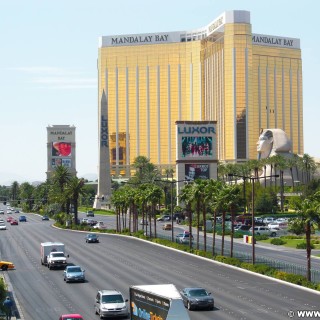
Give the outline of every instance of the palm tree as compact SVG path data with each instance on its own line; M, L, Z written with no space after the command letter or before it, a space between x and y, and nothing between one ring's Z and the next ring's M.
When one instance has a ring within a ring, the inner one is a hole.
M51 198L53 198L54 202L59 203L61 204L61 208L63 212L66 212L66 208L67 209L67 213L69 213L69 199L65 197L65 195L64 191L68 182L70 181L72 175L70 173L67 167L60 165L56 167L51 179L53 183L51 188L50 193Z
M306 198L299 203L297 205L299 216L291 221L289 223L289 227L293 232L298 233L304 232L306 236L306 241L307 263L307 280L311 282L311 230L313 225L319 226L320 222L320 190L313 195Z
M11 195L11 199L14 201L18 199L19 189L19 183L16 181L14 181L11 186L11 191L10 189L11 193L10 191Z
M190 236L189 237L189 248L191 251L192 245L192 218L191 207L193 199L193 189L192 184L186 184L180 191L179 198L181 202L185 203L187 210L188 214L189 232Z
M74 210L74 224L78 224L78 211L79 197L85 195L84 184L84 180L80 179L75 176L71 178L70 179L67 184L65 190L66 193L68 198L69 198Z
M218 194L224 184L224 182L219 180L209 180L205 191L205 200L209 207L210 205L213 210L214 214L213 225L213 234L212 245L213 249L212 253L214 257L215 254L215 249L216 229L216 224L217 212L219 212Z
M35 187L30 184L31 183L25 182L20 185L19 196L21 199L25 200L28 210L32 211L33 201L33 195Z

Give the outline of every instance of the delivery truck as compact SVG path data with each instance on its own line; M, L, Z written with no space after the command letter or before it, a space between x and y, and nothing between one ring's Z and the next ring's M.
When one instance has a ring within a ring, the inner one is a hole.
M149 320L153 319L158 320L158 319L165 320L190 320L188 313L184 305L180 294L176 287L172 284L159 284L157 285L134 285L129 287L130 299L130 308L131 320Z
M42 265L46 265L49 269L66 267L67 265L67 257L69 257L69 255L65 256L65 246L63 243L59 242L44 242L40 244L41 263Z

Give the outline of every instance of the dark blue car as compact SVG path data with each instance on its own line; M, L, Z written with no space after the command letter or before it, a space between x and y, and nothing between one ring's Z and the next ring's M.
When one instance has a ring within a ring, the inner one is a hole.
M27 222L27 220L26 216L22 215L19 217L19 222Z

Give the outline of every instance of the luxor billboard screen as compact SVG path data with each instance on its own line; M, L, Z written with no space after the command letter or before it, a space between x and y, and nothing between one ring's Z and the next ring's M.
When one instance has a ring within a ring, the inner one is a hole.
M138 320L157 319L161 319L166 320L170 306L170 300L148 293L143 292L139 290L133 289L135 288L130 288L130 306L131 320Z
M203 137L185 136L181 137L182 141L181 142L182 150L181 150L183 159L184 158L193 157L207 157L212 156L212 137Z

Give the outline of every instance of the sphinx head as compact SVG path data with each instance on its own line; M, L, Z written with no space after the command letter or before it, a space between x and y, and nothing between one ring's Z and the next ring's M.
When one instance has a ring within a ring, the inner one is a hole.
M262 132L257 143L257 150L259 155L258 158L260 159L267 158L276 154L286 152L290 152L292 147L291 141L290 141L285 132L281 129L266 129L262 131Z

